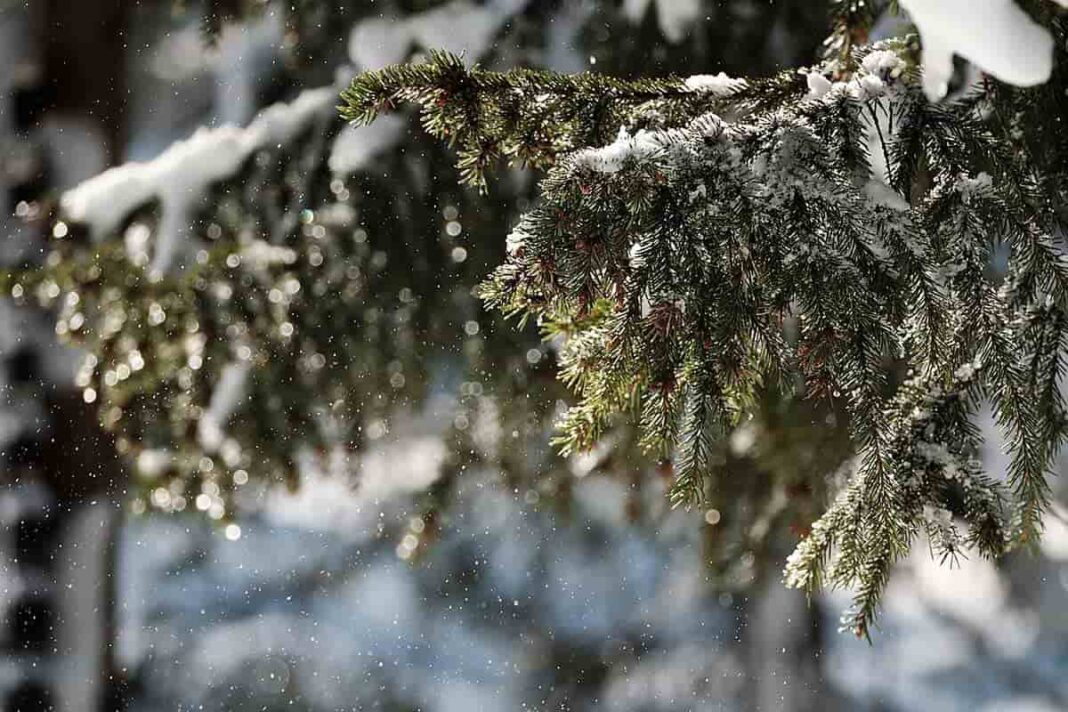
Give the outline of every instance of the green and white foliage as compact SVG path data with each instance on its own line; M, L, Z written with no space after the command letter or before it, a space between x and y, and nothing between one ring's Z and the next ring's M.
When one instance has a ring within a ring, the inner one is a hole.
M357 132L337 120L335 87L302 90L293 101L266 108L248 126L202 129L149 162L120 165L60 195L51 227L51 251L43 265L4 276L11 294L55 309L57 334L86 353L74 381L132 464L134 509L202 509L214 518L229 518L239 502L253 502L263 486L298 485L301 471L357 473L364 445L384 437L405 413L417 412L434 388L455 397L443 418L457 423L446 436L453 460L473 453L466 431L491 404L489 380L520 390L550 371L551 353L525 335L494 328L481 317L472 286L504 252L496 238L512 216L508 206L528 189L523 181L510 182L491 198L472 194L436 177L434 165L448 166L446 151L416 131L407 132L404 119ZM519 400L502 420L515 443L531 429L541 441L551 401ZM412 12L406 19L415 24L425 16ZM496 462L512 455L502 446ZM476 5L433 3L461 9Z
M588 74L570 76L523 69L500 73L470 67L448 54L359 76L344 94L343 116L361 124L405 101L420 104L424 128L456 148L461 181L485 189L484 171L503 160L544 170L539 197L508 235L508 257L482 288L486 302L562 336L561 377L579 397L560 422L559 443L565 452L593 448L620 417L638 422L645 450L674 461L673 503L697 507L731 486L713 465L714 443L749 418L765 394L820 400L847 421L852 448L843 486L786 563L787 584L813 590L825 581L857 592L847 627L866 637L892 567L923 534L943 559L970 549L989 557L1037 539L1048 500L1050 465L1065 435L1065 406L1060 390L1068 311L1068 262L1062 241L1063 181L1068 160L1059 126L1065 112L1064 21L1050 2L1032 8L1057 47L1052 79L1035 90L1010 87L986 78L941 104L929 101L919 70L920 48L913 38L859 46L874 16L860 4L837 3L837 23L823 65L747 81L720 75L630 81ZM992 407L1012 457L1008 473L983 473L976 413L985 401Z
M450 155L402 115L366 127L346 127L335 117L336 88L304 88L292 101L268 107L247 126L202 129L149 162L120 165L58 197L46 263L9 276L5 289L56 310L58 333L86 354L75 381L132 465L131 491L134 509L201 510L225 520L276 482L296 486L305 472L342 471L359 484L364 449L434 399L447 453L426 499L426 522L447 505L465 467L491 463L509 490L565 507L570 478L609 471L640 483L651 462L636 451L632 430L620 426L597 457L571 462L545 456L549 428L564 392L554 379L555 346L538 344L533 330L517 334L482 314L472 288L506 254L501 235L534 185L522 174L497 182L489 197L462 190L449 176ZM501 0L492 3L440 0L426 3L346 3L355 29L342 22L325 26L358 69L377 67L438 43L468 47L468 58L506 66L522 61L584 65L592 52L611 69L637 65L635 49L650 44L668 48L655 59L659 67L725 61L732 33L769 47L776 14L797 15L799 5L763 10L742 23L702 25L668 42L643 18L626 16L612 3L560 8ZM796 471L781 467L784 461L810 460L815 471L833 468L842 458L841 448L818 454L799 436L791 448L767 449L765 432L807 432L793 421L808 417L805 403L768 399L766 412L748 423L745 449L716 444L719 466L749 469L747 486L716 502L709 557L742 584L760 573L763 553L786 526L803 527L822 492L806 489ZM286 25L319 12L312 3L280 4L252 2L202 11L228 21L285 11ZM787 33L799 47L813 47L819 36L806 30ZM708 10L718 17L742 17L739 2ZM627 511L644 517L638 489ZM771 65L767 51L752 55L754 66ZM452 406L440 408L442 393L451 394Z
M113 228L121 239L92 240L83 224L57 221L52 252L44 269L11 276L8 287L17 296L57 309L57 334L86 352L75 382L134 465L134 492L144 506L174 511L201 505L212 516L229 517L245 485L298 484L300 470L357 473L359 451L384 436L401 413L418 411L430 390L464 386L448 416L470 423L482 405L483 382L527 384L551 364L551 354L543 348L528 356L531 338L483 321L471 287L502 252L491 238L506 228L508 214L490 209L490 198L462 192L453 184L430 178L387 141L375 155L389 174L336 174L330 167L328 147L342 124L329 121L330 108L279 148L268 146L252 151L235 174L210 183L205 196L180 217L186 223L167 269L152 268L174 220L168 198L146 197ZM509 412L509 433L543 435L539 417L524 418L544 405L520 399ZM404 144L430 161L445 162L441 149L425 137ZM195 139L211 145L210 133Z

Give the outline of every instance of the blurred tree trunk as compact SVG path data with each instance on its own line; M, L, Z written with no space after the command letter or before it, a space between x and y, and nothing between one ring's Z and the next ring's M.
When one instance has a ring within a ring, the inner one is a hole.
M124 475L112 438L101 431L95 414L76 393L63 393L48 399L52 442L43 445L42 476L56 494L54 538L55 556L55 646L63 671L55 685L56 712L80 710L110 712L124 709L126 680L115 659L117 591L116 547L119 532ZM95 700L95 706L88 707L85 700Z
M124 471L116 456L112 439L101 431L94 411L67 382L48 402L55 446L45 446L44 476L57 494L57 516L64 520L55 543L64 547L56 575L68 577L73 586L60 591L60 613L70 619L57 618L56 642L60 655L66 654L81 674L73 677L75 685L57 687L57 709L88 709L86 700L101 712L123 709L125 680L115 661L117 581L115 548L121 517ZM92 128L84 140L98 140L109 165L122 159L125 132L127 24L132 3L128 0L47 0L37 3L37 41L42 53L47 116L78 119ZM63 153L55 152L50 169L53 187L65 187L100 169L95 166L63 165Z
M23 598L14 601L6 617L8 653L19 662L20 682L4 692L3 708L31 712L108 712L124 708L124 680L114 660L116 579L114 547L120 521L124 474L110 439L100 430L93 407L85 403L73 385L72 358L53 341L34 332L49 321L30 316L9 321L11 351L3 354L6 386L25 394L43 417L34 420L22 401L4 404L24 421L19 439L6 448L5 482L14 498L23 498L7 528L13 541L14 567ZM115 162L123 153L127 0L35 0L18 9L25 34L16 67L3 68L16 73L5 106L11 107L0 130L35 157L32 168L7 185L7 203L33 203Z

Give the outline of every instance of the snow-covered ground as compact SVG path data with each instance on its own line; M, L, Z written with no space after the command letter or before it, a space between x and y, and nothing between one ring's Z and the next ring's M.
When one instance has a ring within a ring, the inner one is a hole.
M121 550L121 659L136 674L143 691L133 709L282 709L292 700L301 709L389 709L458 710L579 709L599 698L605 709L685 709L695 705L731 708L743 688L731 630L738 626L736 600L712 592L704 581L692 518L676 517L656 535L621 522L623 491L609 482L591 480L580 485L573 519L535 511L473 478L441 539L415 565L398 558L394 536L379 536L376 521L387 524L403 514L393 507L380 516L370 511L331 527L297 517L289 502L242 523L243 536L235 543L191 520L157 517L133 521L125 528Z
M706 579L693 518L672 515L655 530L622 521L623 488L597 477L579 482L571 517L535 510L473 476L452 521L415 565L397 557L392 523L404 518L403 505L388 505L383 513L334 496L335 506L356 514L347 519L333 518L328 505L303 506L280 497L262 514L242 522L243 536L234 542L192 518L157 516L132 520L123 530L120 571L120 660L138 679L133 710L374 709L466 710L573 709L640 710L751 709L755 699L778 701L773 708L804 709L817 702L825 708L919 710L1058 710L1068 705L1068 566L1061 551L1009 561L1000 573L989 562L963 561L958 569L943 568L922 552L903 566L892 584L874 646L833 630L847 597L835 594L817 600L809 615L820 617L823 643L803 651L771 646L766 627L784 638L812 623L802 604L773 581L747 599L717 591ZM814 660L816 676L796 660ZM771 661L775 675L760 674Z

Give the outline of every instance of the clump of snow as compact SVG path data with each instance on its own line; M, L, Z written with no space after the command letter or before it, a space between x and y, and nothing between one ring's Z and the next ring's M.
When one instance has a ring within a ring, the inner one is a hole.
M990 175L985 172L980 172L974 178L966 175L961 175L957 181L957 187L962 197L965 202L969 201L973 196L980 196L990 191L992 184L992 179Z
M506 236L506 249L509 255L516 255L522 248L529 235L521 226L517 226Z
M833 86L832 82L821 74L817 72L809 72L806 76L808 91L808 98L813 99L818 99L823 97L829 93Z
M861 62L861 66L855 75L844 81L832 81L818 71L804 71L808 88L807 98L811 100L835 100L845 95L860 101L879 98L887 95L898 85L898 81L908 65L896 52L881 48L877 48L867 54Z
M577 151L574 155L575 166L585 167L600 173L617 173L628 160L642 160L657 154L664 146L657 133L642 129L632 136L625 127L621 127L618 136L614 142L603 147Z
M714 96L729 96L745 89L748 85L744 79L730 77L722 71L715 75L695 75L688 77L685 81L686 87L695 92L710 94Z
M1039 544L1044 555L1054 560L1061 562L1068 561L1068 511L1062 504L1054 503L1044 518L1045 528Z
M730 434L729 441L730 448L732 453L737 456L744 456L751 452L760 434L757 427L751 422L743 423Z
M642 319L648 318L652 313L653 309L653 305L647 295L643 292L640 301L640 311Z
M981 365L977 359L976 361L964 363L956 370L954 375L957 380L967 382L973 380L978 372Z
M878 205L897 211L908 211L910 207L909 203L895 190L882 180L872 178L864 185L864 193L869 200Z
M886 94L887 86L880 77L871 74L867 74L857 78L857 83L860 90L858 97L865 98L873 98L882 96Z
M861 118L864 127L869 159L870 177L864 188L865 195L876 204L895 210L904 211L910 209L907 201L891 187L889 148L894 139L895 128L890 118L892 111L890 100L886 95L888 87L876 75L870 74L862 78L872 80L879 85L877 90L870 86L863 88L868 95L876 99L877 104L873 113L863 112Z
M360 70L373 70L404 61L411 47L410 32L404 22L392 17L377 17L364 20L356 24L349 38L348 53L351 60Z
M915 454L923 458L941 470L943 476L949 479L966 478L966 473L960 470L958 458L941 443L932 443L920 441L916 444L914 450Z
M646 262L643 247L640 241L636 241L631 246L628 254L629 264L632 269L639 269L644 266Z
M569 466L572 474L577 478L581 479L593 473L605 463L615 450L617 443L606 441L598 443L590 449L578 452L572 455L569 461ZM614 508L617 513L623 511L623 507Z
M457 54L462 53L472 61L476 61L487 52L500 28L513 16L524 8L529 0L498 0L477 4L469 0L454 0L424 12L401 18L384 16L363 20L355 25L350 35L348 48L351 61L359 70L373 70L405 61L414 47L440 49ZM365 167L370 160L400 139L405 127L404 119L393 115L384 115L368 126L349 126L338 135L331 148L328 167L337 174L350 174Z
M835 102L847 97L863 102L873 101L871 112L861 112L860 119L864 125L869 158L870 176L862 189L866 197L874 204L897 211L907 211L910 207L907 201L890 186L888 147L893 140L894 127L890 117L892 113L889 101L900 85L898 81L908 66L896 52L877 46L864 57L856 74L845 81L832 81L816 70L805 73L809 100Z
M1020 86L1033 86L1048 81L1052 68L1053 41L1048 32L1033 20L1011 0L901 0L901 5L910 15L920 34L923 47L923 87L929 98L935 102L945 96L953 70L952 57L956 54L973 63L989 74L1003 81ZM1068 6L1065 0L1057 0L1063 6Z
M445 460L446 448L441 438L435 435L412 436L402 441L392 441L368 450L360 462L358 479L360 495L369 501L386 500L404 493L410 494L424 491L441 476L441 467Z
M705 113L690 123L689 130L707 140L714 140L723 138L729 135L729 127L721 117L713 113Z
M995 620L1003 612L1007 593L1004 583L997 575L995 567L991 562L981 559L964 559L955 567L943 566L921 552L910 557L902 566L904 570L900 579L891 584L891 590L898 594L893 599L906 607L922 602L938 610L946 610L981 629L990 627L990 621ZM901 589L908 589L910 595L901 595ZM904 611L890 609L890 613L899 614ZM966 574L956 569L966 569Z
M625 0L623 7L623 13L633 23L641 22L645 15L650 2L654 1L656 6L658 24L665 38L672 43L676 43L682 40L695 22L699 20L703 12L702 1L698 0Z
M311 121L326 112L332 114L335 108L337 91L335 87L327 86L302 92L294 101L288 104L280 103L264 109L245 130L248 135L247 141L262 146L268 145L273 142L286 143L290 141L306 128Z
M923 515L926 520L945 526L952 526L953 514L948 510L942 507L936 507L929 504L923 504Z
M528 0L493 0L483 3L476 3L469 0L456 0L411 17L408 22L413 38L423 48L435 47L456 53L465 52L473 59L484 55L489 49L497 32L505 22L526 6Z
M170 268L181 247L181 239L189 230L190 212L201 200L210 186L235 174L255 150L289 142L315 118L332 112L336 93L332 86L303 92L293 103L275 105L266 109L247 127L224 126L212 129L201 128L189 139L177 142L152 161L128 163L111 169L80 184L61 197L61 209L69 220L87 225L93 236L99 238L117 229L125 217L136 208L156 199L160 201L162 212L151 268L152 273L161 274Z
M252 21L224 25L213 56L209 59L213 72L216 115L216 122L220 124L243 124L251 118L258 107L257 95L263 87L270 67L277 63L279 46L283 43L284 30L281 12L269 10ZM203 54L202 50L194 48L191 53Z
M883 49L873 51L867 54L861 62L862 69L872 75L879 76L883 80L895 79L903 73L907 64L894 52Z

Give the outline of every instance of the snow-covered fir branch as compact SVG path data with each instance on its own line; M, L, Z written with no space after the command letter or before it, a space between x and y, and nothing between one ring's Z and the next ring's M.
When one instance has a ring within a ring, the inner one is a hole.
M732 77L716 64L688 77L620 79L607 74L568 75L528 68L502 72L478 64L529 7L519 0L449 0L417 13L363 17L349 37L350 60L361 73L342 94L345 128L333 117L336 88L313 89L260 114L246 127L206 128L148 162L118 167L66 193L55 226L56 250L44 269L6 283L15 295L57 306L59 333L89 351L77 384L136 463L150 504L176 510L203 502L210 516L229 516L236 493L251 475L295 484L299 460L336 470L362 445L388 436L392 401L436 386L424 350L463 332L463 357L517 390L552 351L578 402L561 415L558 443L566 454L594 451L593 462L656 460L673 502L723 513L740 540L757 550L770 520L795 526L801 540L787 567L787 583L810 588L828 582L857 592L849 627L866 636L893 566L923 534L947 558L970 546L986 557L1038 539L1049 497L1048 470L1065 432L1061 346L1068 328L1068 271L1062 235L1068 147L1057 121L1065 112L1065 28L1058 2L900 0L921 36L868 43L885 3L832 2L832 31L819 64L766 76ZM804 413L817 436L849 435L815 464L740 482L733 469L782 409ZM529 203L521 180L503 181L508 199L528 206L505 240L508 209L428 177L443 151L406 133L407 120L391 111L406 103L418 104L425 131L453 148L461 182L491 192L486 175L502 162L542 172L539 199ZM515 345L501 330L488 335L465 286L444 286L440 275L503 259L482 290L489 304L538 323L554 345L501 355L486 344ZM651 13L673 47L692 35L699 3L626 2L620 11L637 26ZM512 458L501 428L479 428L474 407L448 420L456 450ZM1008 472L984 473L978 463L977 408L989 400L1011 451ZM954 54L986 73L980 82L949 94ZM529 437L550 411L507 413ZM454 479L464 460L453 453L440 466ZM620 435L636 424L641 456ZM463 381L464 398L483 392L481 382ZM398 65L415 49L426 61ZM442 323L424 317L431 303Z
M618 80L523 70L502 74L464 68L455 57L435 53L426 64L393 67L359 76L344 96L346 117L362 124L406 100L422 106L424 127L457 147L462 180L485 187L483 172L501 158L546 168L539 199L508 236L508 258L483 288L490 305L531 318L564 337L560 374L580 399L561 420L559 441L566 452L593 448L621 413L638 421L649 453L674 459L674 502L695 506L727 484L714 478L713 446L769 391L825 399L847 415L854 451L849 482L789 561L787 582L810 588L826 581L857 592L849 627L867 636L892 567L923 530L947 557L972 546L988 557L1038 538L1048 500L1048 471L1065 434L1065 408L1060 388L1068 299L1068 277L1055 186L1063 185L1065 162L1036 161L1014 144L1016 135L1033 135L1063 108L1063 79L1050 70L1063 61L1065 29L1052 3L1043 9L1041 25L1008 2L981 3L953 29L930 3L904 2L923 34L922 67L909 40L866 47L843 39L822 65L765 79ZM977 465L976 407L990 397L1013 456L1009 472L984 475ZM930 103L945 94L944 59L956 51L996 78L1043 89L1034 92L990 82L951 103ZM995 18L982 27L1022 41L1000 45L971 25ZM842 27L863 34L856 21L872 14L848 10ZM944 524L945 511L967 526L964 536Z

